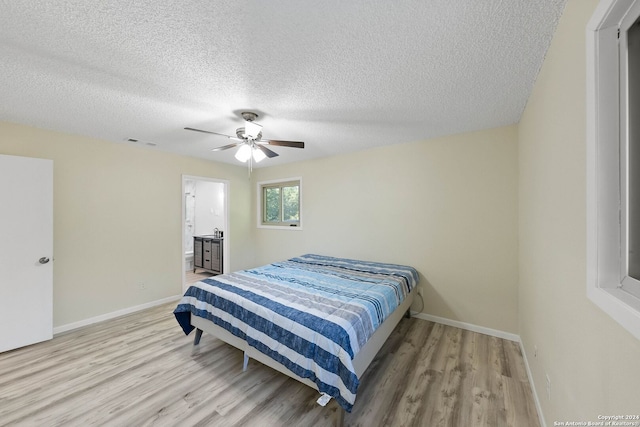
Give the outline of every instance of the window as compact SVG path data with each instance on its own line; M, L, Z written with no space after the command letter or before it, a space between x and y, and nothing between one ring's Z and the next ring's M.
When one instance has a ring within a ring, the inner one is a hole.
M626 108L620 108L625 117L621 122L621 170L626 169L626 177L622 176L622 206L621 213L623 227L622 238L626 243L623 254L622 277L622 289L640 298L640 20L636 14L630 14L630 19L623 20L621 27L621 37L619 45L621 57L626 56L626 68L622 59L621 64L622 76L620 94Z
M587 239L587 294L591 300L640 340L640 29L639 25L640 3L626 0L605 0L600 2L587 28Z
M258 204L259 208L258 217L258 227L284 227L294 229L301 229L301 178L291 178L291 179L263 182L258 182Z

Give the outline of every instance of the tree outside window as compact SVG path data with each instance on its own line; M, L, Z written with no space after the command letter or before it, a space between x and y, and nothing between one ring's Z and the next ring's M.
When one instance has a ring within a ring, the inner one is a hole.
M277 182L259 183L260 205L262 209L260 217L262 226L300 227L300 180L287 180Z

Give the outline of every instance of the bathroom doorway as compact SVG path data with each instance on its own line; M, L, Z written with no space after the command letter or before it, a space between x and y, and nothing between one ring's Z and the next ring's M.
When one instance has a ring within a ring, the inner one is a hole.
M194 277L210 275L202 272L198 275L193 275L194 267L194 236L213 235L216 230L222 233L222 250L223 272L229 272L229 241L230 237L228 219L228 181L204 177L182 175L182 223L183 285L183 292L190 283L195 281Z

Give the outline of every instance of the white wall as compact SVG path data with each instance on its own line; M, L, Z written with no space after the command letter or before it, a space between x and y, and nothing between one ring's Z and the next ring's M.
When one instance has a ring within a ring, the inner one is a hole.
M520 240L519 263L519 330L532 371L536 388L548 426L567 421L598 421L598 415L640 414L640 402L638 387L640 380L640 342L588 300L586 294L586 120L585 28L597 4L597 0L569 0L518 129L519 147L519 236ZM545 377L547 373L551 379L551 398L546 395ZM538 347L538 357L534 358L534 346Z
M250 241L250 187L245 168L170 154L151 149L139 148L13 124L0 122L0 153L22 156L53 159L54 165L54 326L64 325L182 293L182 174L230 180L230 229L224 236L230 239L230 257L232 270L253 266L253 253ZM140 289L140 283L145 283L145 289Z
M425 297L424 312L434 315L513 333L517 332L517 132L514 126L406 144L401 144L344 155L254 170L253 182L302 176L302 230L257 229L255 243L258 265L308 252L413 265L421 274ZM256 220L256 189L253 185L253 225Z
M224 184L219 182L203 181L195 181L195 193L196 197L195 204L195 235L204 235L213 234L214 229L224 230Z

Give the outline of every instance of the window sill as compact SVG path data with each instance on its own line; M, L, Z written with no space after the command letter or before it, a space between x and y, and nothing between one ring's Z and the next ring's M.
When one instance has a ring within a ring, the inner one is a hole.
M280 226L264 225L260 224L256 226L258 227L257 228L263 229L284 230L301 230L303 229L301 225L297 226Z
M597 287L588 289L588 296L591 301L604 311L634 336L640 340L640 300L632 295L617 287L613 288L606 288Z

